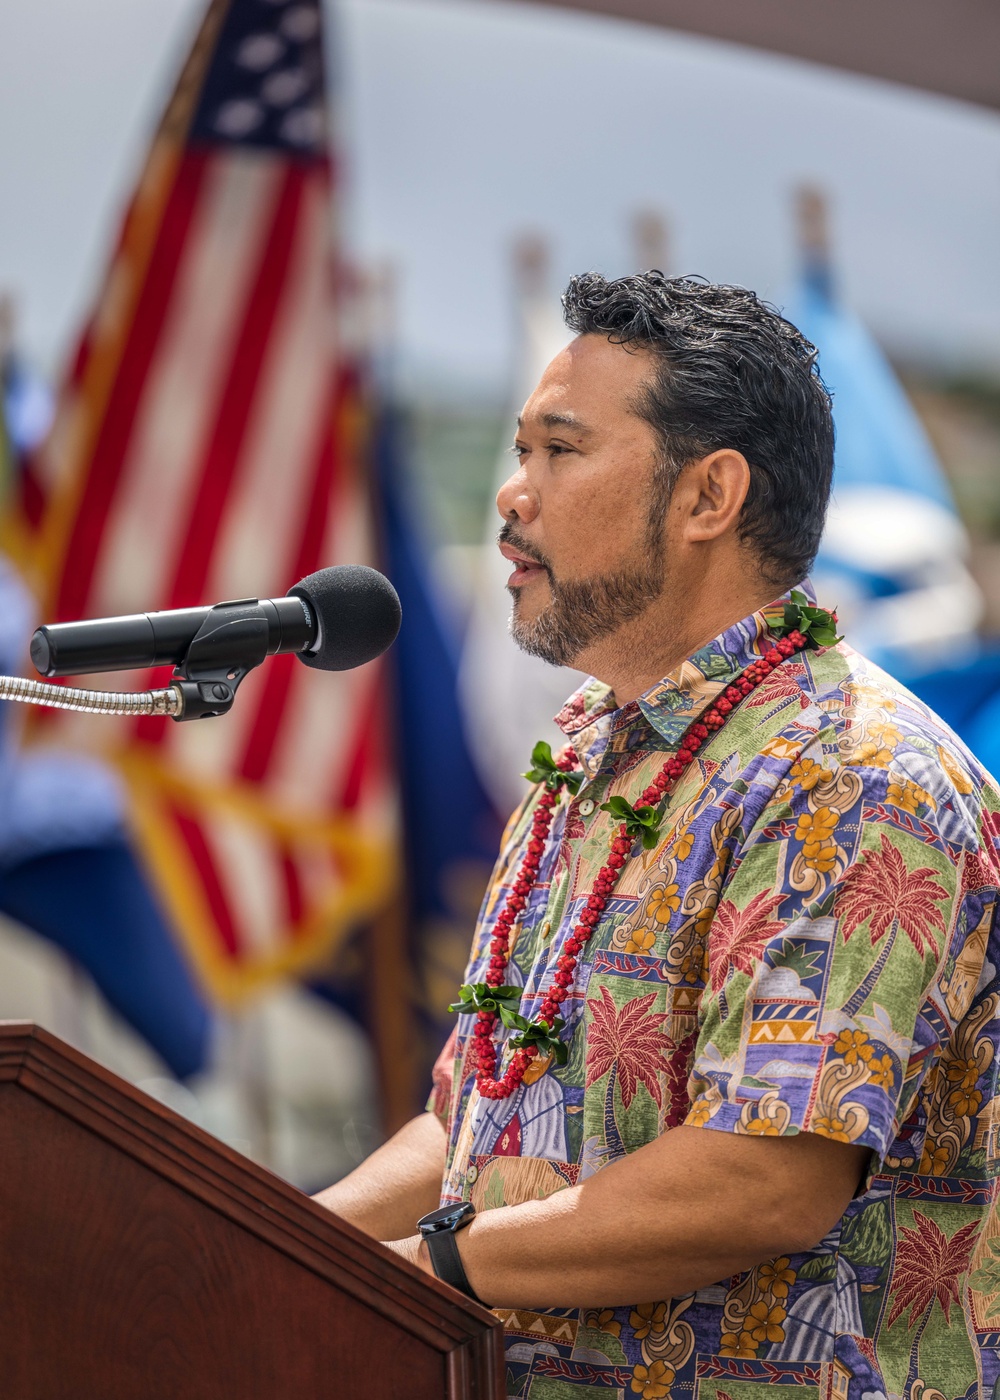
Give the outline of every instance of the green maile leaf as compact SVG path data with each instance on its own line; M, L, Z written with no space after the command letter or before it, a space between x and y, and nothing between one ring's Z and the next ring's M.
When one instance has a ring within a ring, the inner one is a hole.
M529 781L535 784L542 783L551 790L555 791L564 786L575 796L584 782L585 774L579 771L565 772L560 769L552 753L550 743L541 739L534 745L531 756L532 766L522 775Z
M529 1029L530 1023L527 1019L518 1013L505 1007L498 1008L499 1017L503 1025L508 1029L522 1031Z
M806 637L811 647L823 647L833 645L840 639L837 633L834 615L827 610L810 603L805 594L798 590L794 590L783 611L783 626L777 629L782 635L797 629Z
M555 762L550 743L544 740L538 740L533 747L531 758L533 765L550 769L555 767Z
M521 988L511 985L493 987L484 982L473 984L463 984L460 989L461 1000L449 1006L449 1011L461 1014L473 1014L479 1011L495 1012L503 1017L504 1011L516 1010L521 1001Z
M569 1047L558 1037L566 1022L557 1016L551 1024L543 1020L525 1024L521 1034L511 1039L510 1045L517 1049L534 1046L540 1054L551 1054L558 1066L564 1066L568 1061Z
M616 796L601 806L601 810L608 811L625 825L626 835L634 841L639 841L644 849L649 850L655 848L659 840L659 831L666 805L666 799L656 807L645 805L634 808L626 799Z

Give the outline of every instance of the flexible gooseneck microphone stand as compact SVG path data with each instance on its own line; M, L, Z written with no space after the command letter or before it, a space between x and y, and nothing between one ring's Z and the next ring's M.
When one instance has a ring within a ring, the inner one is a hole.
M54 708L118 716L168 715L175 719L194 718L183 714L184 701L179 688L173 685L163 689L124 693L94 691L72 688L18 677L0 676L0 699L41 705Z

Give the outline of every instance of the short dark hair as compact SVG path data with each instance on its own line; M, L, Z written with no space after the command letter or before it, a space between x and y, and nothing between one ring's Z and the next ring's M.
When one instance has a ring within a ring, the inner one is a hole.
M830 398L817 370L817 351L793 325L751 291L691 277L668 278L655 270L610 280L594 271L573 277L562 300L566 323L575 333L604 335L614 343L646 349L657 357L661 366L636 408L660 436L672 487L685 463L727 447L742 452L751 468L751 481L739 524L739 538L755 550L763 577L783 589L799 581L810 569L820 543L832 480L834 440Z

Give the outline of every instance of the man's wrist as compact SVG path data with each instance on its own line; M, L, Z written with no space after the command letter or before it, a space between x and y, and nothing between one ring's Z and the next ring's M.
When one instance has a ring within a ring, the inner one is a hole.
M433 1271L436 1276L475 1301L481 1302L467 1275L457 1241L460 1235L465 1235L476 1213L474 1207L469 1201L443 1205L417 1221L417 1227Z

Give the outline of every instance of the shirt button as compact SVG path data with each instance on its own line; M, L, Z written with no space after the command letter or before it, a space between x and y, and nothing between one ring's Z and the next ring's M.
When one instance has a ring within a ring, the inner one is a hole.
M479 1175L478 1168L474 1163L471 1163L466 1172L467 1180L470 1185L475 1183Z
M588 798L582 801L579 806L579 812L581 816L586 817L592 814L595 809L595 803L592 799Z

